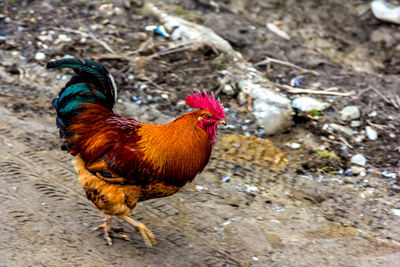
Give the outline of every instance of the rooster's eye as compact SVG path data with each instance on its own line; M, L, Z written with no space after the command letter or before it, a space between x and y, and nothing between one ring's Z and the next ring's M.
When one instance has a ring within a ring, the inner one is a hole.
M210 114L206 114L205 116L208 120L209 118L210 120L211 116Z

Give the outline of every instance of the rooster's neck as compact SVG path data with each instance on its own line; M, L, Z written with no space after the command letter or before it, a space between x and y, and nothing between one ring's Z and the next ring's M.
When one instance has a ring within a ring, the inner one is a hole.
M142 124L138 132L140 139L138 143L139 149L143 152L144 160L153 167L154 175L159 175L164 177L166 182L170 184L181 186L190 181L200 172L204 169L210 157L212 146L208 135L197 123L197 116L193 113L189 113L179 117L170 123L161 125L147 124Z

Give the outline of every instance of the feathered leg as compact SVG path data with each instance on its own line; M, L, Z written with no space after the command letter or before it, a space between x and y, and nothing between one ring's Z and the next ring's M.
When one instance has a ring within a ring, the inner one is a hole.
M153 234L144 224L137 221L136 221L127 215L119 215L118 217L123 220L135 227L139 230L144 240L145 244L149 247L151 247L156 244L156 241Z

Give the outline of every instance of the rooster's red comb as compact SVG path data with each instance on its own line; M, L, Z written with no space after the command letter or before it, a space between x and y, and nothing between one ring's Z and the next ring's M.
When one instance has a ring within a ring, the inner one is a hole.
M218 98L216 101L213 92L209 98L205 90L203 90L203 95L199 89L198 93L198 97L194 92L186 97L186 102L190 107L195 108L200 108L212 112L217 119L221 120L225 118L225 114L223 105Z

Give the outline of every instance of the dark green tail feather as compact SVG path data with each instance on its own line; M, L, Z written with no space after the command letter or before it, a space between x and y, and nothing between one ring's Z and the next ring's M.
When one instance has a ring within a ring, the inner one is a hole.
M67 131L70 119L74 116L80 113L83 108L80 104L91 103L96 103L112 108L116 101L117 93L114 80L110 73L100 63L85 59L82 61L76 58L68 58L47 63L47 68L72 68L76 73L60 92L59 94L59 98L55 98L52 103L57 112L57 120L56 124L60 131L60 136L62 138L71 136L72 134ZM68 150L68 144L65 142L62 148Z

